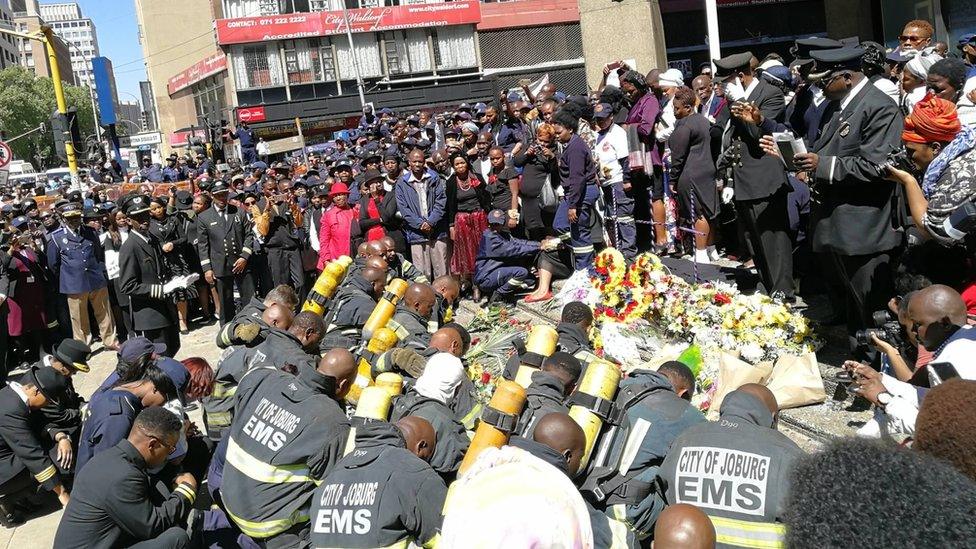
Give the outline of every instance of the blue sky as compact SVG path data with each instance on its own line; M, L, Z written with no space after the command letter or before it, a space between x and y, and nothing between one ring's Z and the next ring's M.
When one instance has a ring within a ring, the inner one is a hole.
M133 0L72 0L79 4L83 14L94 22L101 54L111 60L114 68L119 100L125 102L134 102L133 96L140 99L139 82L146 79L141 46L138 40L138 25L135 13L135 5ZM50 0L41 0L41 3L49 3Z

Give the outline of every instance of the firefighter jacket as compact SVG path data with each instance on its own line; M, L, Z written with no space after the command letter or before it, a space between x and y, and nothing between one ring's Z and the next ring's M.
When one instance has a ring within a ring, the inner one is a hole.
M435 544L442 518L441 513L446 495L446 485L437 473L425 462L406 449L403 437L395 425L384 421L377 421L356 429L356 448L341 459L316 490L312 498L310 538L312 547L377 548L406 548L411 542L429 548Z
M307 521L310 499L317 484L331 469L341 456L349 430L349 422L335 397L335 379L308 368L300 369L297 377L273 368L256 368L245 374L238 385L233 423L229 431L221 494L227 516L247 535L254 539L270 538Z
M688 429L675 440L662 465L659 476L668 504L687 503L700 507L711 518L717 534L717 546L722 548L739 547L765 548L784 547L785 526L778 522L782 515L789 484L788 480L795 460L803 453L793 441L774 429L774 417L760 400L744 392L732 392L722 402L719 421L702 423Z
M412 415L424 418L432 425L436 433L436 441L435 450L430 460L430 465L436 471L444 475L456 472L470 443L464 427L452 410L445 404L417 393L412 389L395 399L390 421L394 422L408 415Z

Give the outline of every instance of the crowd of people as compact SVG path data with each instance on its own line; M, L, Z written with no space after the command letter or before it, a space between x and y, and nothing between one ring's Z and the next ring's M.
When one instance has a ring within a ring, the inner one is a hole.
M970 231L976 218L976 34L961 38L958 59L934 41L931 23L910 21L892 52L871 41L855 46L824 38L799 39L785 56L739 53L715 60L690 79L674 68L641 74L619 61L607 64L600 88L589 95L569 95L552 85L504 91L495 102L408 113L366 107L359 125L321 151L269 162L254 131L242 122L228 137L238 140L242 158L219 168L203 154L168 157L164 168L147 159L136 173L123 175L113 163L92 167L91 181L137 183L137 191L114 195L112 185L64 189L52 207L39 207L33 188L3 190L0 262L0 410L0 522L10 528L47 491L65 506L54 547L650 547L840 547L869 540L876 545L968 547L976 534L976 444L972 410L976 400L975 331L969 324L976 307ZM629 260L646 251L703 264L734 260L757 274L758 290L792 303L799 292L827 293L833 311L822 323L846 323L853 355L836 381L875 406L858 439L840 440L809 456L777 429L779 406L768 387L746 384L726 396L714 423L690 404L696 377L681 361L627 372L611 400L591 393L603 365L588 339L594 312L581 301L563 306L555 351L545 356L518 346L503 377L525 384L526 403L512 413L478 401L464 361L472 336L455 318L461 298L500 307L552 300L553 281L592 267L596 248L615 246ZM190 328L217 322L220 361L173 360ZM86 402L75 391L71 377L85 374L97 340L103 351L118 353L117 367ZM376 419L361 410L390 373L398 387ZM381 346L376 311L385 311L395 344ZM203 426L188 420L193 406L203 409ZM483 432L503 435L486 449Z

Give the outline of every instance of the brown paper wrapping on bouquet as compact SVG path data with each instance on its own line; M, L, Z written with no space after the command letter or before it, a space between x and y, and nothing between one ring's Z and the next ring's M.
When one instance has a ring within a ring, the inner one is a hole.
M720 356L718 377L716 381L717 387L706 417L711 420L718 420L721 404L727 394L746 384L751 383L765 384L773 370L773 362L765 361L752 365L738 358L737 354L722 352Z
M773 393L781 410L825 401L827 396L815 353L807 353L800 356L783 356L778 359L772 373L766 381L766 385Z
M708 419L713 420L718 418L721 404L727 394L747 383L757 383L765 385L772 391L781 410L826 401L826 394L815 353L808 353L801 356L782 356L774 363L766 361L753 365L741 360L734 354L723 352L720 356L719 372L716 391L707 414Z

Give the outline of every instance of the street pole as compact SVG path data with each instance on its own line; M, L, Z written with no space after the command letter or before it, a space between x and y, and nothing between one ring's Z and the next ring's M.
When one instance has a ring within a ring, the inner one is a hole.
M94 91L92 87L89 82L88 88L92 109L96 132L96 136L101 146L101 141L102 137L100 125L98 121Z
M354 46L348 15L348 10L343 3L343 14L346 33L350 52L352 56L358 91L361 104L361 109L366 106L364 90L364 85L359 66L358 59Z
M67 107L58 63L58 59L54 44L54 34L50 26L41 25L41 37L34 38L42 41L45 45L52 77L54 90L58 111L63 116L67 117ZM78 167L76 159L76 153L69 133L68 139L65 140L65 152L69 170L73 184L80 184L78 173ZM95 123L97 128L97 119Z
M707 30L710 60L713 61L721 58L721 45L719 31L717 9L717 0L705 0L707 26ZM713 65L713 75L715 68Z

